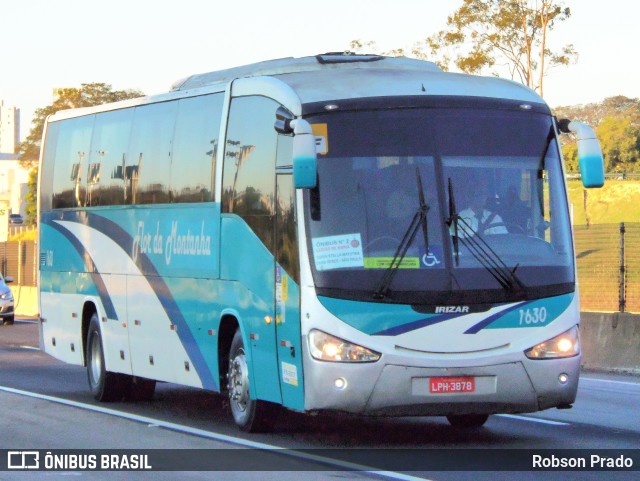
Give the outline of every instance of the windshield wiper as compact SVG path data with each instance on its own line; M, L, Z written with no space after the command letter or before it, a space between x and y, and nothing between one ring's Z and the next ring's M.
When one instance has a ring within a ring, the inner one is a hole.
M414 215L410 224L396 250L393 258L382 277L373 295L374 299L380 300L385 298L388 294L389 288L397 271L406 255L416 236L419 228L422 227L425 245L427 254L429 252L428 237L428 227L427 214L430 208L427 204L424 195L422 181L418 166L416 168L416 175L419 199L419 205L418 209Z
M453 226L453 238L454 256L456 259L456 265L459 265L459 242L461 242L474 257L494 278L506 291L516 291L520 292L524 291L524 286L515 273L520 264L518 264L511 270L498 254L472 227L467 221L456 212L454 196L451 178L448 179L449 201L449 211L450 217L445 221L449 227ZM465 236L458 236L460 230Z
M463 217L458 220L463 224L463 230L467 235L472 234L467 237L460 237L460 241L474 257L496 280L506 291L524 291L524 286L515 273L520 264L518 264L511 270L502 259L481 236L479 236L465 220Z
M453 224L454 233L453 240L454 256L456 261L456 265L459 266L459 245L458 226L459 216L456 210L454 195L451 178L449 176L448 181L449 207L449 218L445 222L450 229Z

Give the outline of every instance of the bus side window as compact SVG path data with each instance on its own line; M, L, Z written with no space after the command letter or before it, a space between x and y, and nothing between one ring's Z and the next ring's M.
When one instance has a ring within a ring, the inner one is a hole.
M55 149L55 164L53 176L53 208L59 208L84 207L86 187L86 174L89 157L91 136L95 116L91 115L61 121L57 130L56 142L50 145Z
M102 205L122 205L126 203L125 192L125 184L127 180L127 167L128 159L127 155L133 115L133 109L129 108L97 114L91 144L91 154L89 161L92 165L99 164L100 170L98 179L94 177L89 198L89 204L93 206ZM95 173L96 167L92 167Z
M231 103L226 140L223 173L222 212L236 214L243 218L270 251L274 252L273 218L274 214L275 182L275 165L277 142L277 134L273 126L278 103L265 97L254 96L234 98Z
M299 284L299 259L296 224L296 214L295 191L291 172L277 175L276 218L276 260L295 282ZM293 149L293 138L285 135L279 135L277 149L277 165L285 168L291 165Z
M54 196L53 186L54 172L54 165L61 122L51 122L47 127L45 142L43 153L43 161L40 167L41 171L41 176L39 188L40 192L41 211L45 212L52 209Z
M134 117L127 166L127 172L126 195L128 204L156 204L169 202L169 179L171 167L171 159L172 143L177 111L178 103L174 101L136 107Z
M184 202L210 202L214 200L214 180L216 156L219 147L218 142L224 95L220 93L192 98L180 99L173 146L170 183L171 195L171 202L179 203Z

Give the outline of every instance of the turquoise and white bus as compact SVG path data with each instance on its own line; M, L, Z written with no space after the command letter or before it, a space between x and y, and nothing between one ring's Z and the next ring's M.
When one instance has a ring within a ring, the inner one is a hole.
M557 121L539 95L515 82L443 72L432 63L416 60L345 54L327 54L305 58L276 60L189 77L175 84L169 93L88 108L58 112L47 120L41 158L39 188L39 287L41 347L64 362L86 366L90 388L97 400L144 399L153 395L156 381L183 384L226 394L235 423L245 431L268 429L276 406L300 412L338 411L368 415L441 415L457 426L480 426L492 413L519 413L570 407L576 395L580 365L579 306L569 207L558 137L560 131L573 131L578 139L583 182L588 187L603 185L601 150L592 130L581 123ZM480 186L485 199L477 220L463 214Z

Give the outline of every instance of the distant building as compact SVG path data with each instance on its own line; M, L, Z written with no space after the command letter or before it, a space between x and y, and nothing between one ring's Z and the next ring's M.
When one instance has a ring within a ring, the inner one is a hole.
M3 101L0 99L0 154L16 154L17 152L20 140L20 110L13 106L5 106Z
M17 107L5 105L0 99L0 202L9 204L12 213L25 214L25 197L28 190L28 183L29 171L21 166L18 157L18 151L20 139L20 111Z

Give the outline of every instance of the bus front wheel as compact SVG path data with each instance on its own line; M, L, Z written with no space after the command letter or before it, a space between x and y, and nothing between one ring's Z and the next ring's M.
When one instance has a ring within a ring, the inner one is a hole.
M105 402L122 400L127 386L126 380L126 376L120 374L107 371L105 365L104 348L100 328L99 317L94 313L91 318L86 341L86 360L88 379L90 389L93 395L96 400Z
M241 332L238 328L232 339L229 356L229 366L227 376L227 384L230 410L236 424L243 432L264 432L273 429L274 405L265 401L252 399L250 393L250 373Z

